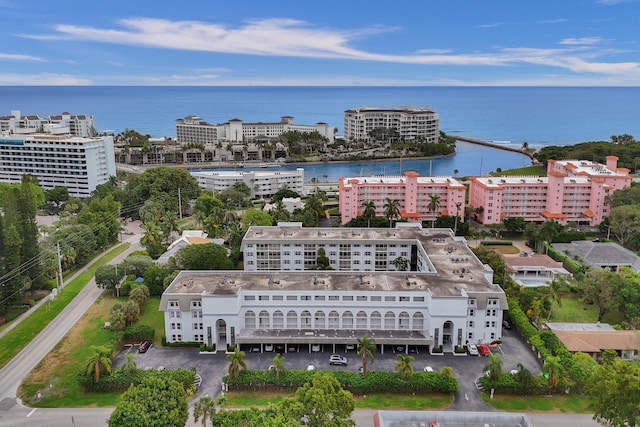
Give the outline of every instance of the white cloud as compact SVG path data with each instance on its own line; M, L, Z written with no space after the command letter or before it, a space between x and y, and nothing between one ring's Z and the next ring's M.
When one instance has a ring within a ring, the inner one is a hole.
M559 42L569 48L555 49L546 49L523 47L495 49L480 53L457 53L447 50L423 48L412 54L383 54L352 48L353 41L371 34L395 30L393 28L377 26L362 29L342 30L315 27L306 22L283 18L275 18L251 21L236 27L198 21L175 21L147 18L132 18L118 21L118 28L107 29L70 25L58 25L54 27L57 33L50 35L30 35L26 37L42 40L66 40L89 41L156 48L234 54L312 58L360 60L404 64L475 66L508 66L522 64L532 64L566 69L578 73L630 74L637 77L639 62L617 63L592 62L596 57L606 54L592 49L603 40L599 37L568 38ZM215 79L219 73L214 71L209 75Z
M53 74L49 73L31 74L5 73L0 73L0 85L18 85L39 86L46 85L57 86L55 85L70 86L91 85L94 83L90 80L66 74Z
M593 45L601 43L603 39L600 37L583 37L581 38L567 38L560 41L559 44L564 45Z
M42 62L46 61L42 58L38 57L29 55L13 54L0 53L0 60L27 61Z

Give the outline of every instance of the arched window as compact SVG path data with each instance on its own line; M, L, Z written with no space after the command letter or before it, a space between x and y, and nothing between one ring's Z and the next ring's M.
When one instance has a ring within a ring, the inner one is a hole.
M399 325L398 324L398 329L409 329L410 327L410 318L408 313L406 312L401 312L398 317Z
M248 329L255 329L256 327L256 316L254 312L252 311L247 311L245 314L245 328Z
M324 312L319 310L315 312L315 328L320 329L326 329L326 321Z
M284 316L282 312L283 311L278 310L273 313L273 328L276 329L283 329L284 327Z
M290 310L287 314L287 328L290 329L298 329L298 317L296 312L292 310Z
M382 329L382 325L381 314L377 311L375 311L371 313L370 325L370 329L374 330L377 329Z
M312 327L311 322L311 314L308 310L304 310L301 314L301 328L306 329L308 329Z
M339 329L339 315L337 311L331 311L329 314L328 318L329 322L328 324L328 328L333 329Z
M345 311L342 316L342 328L345 329L353 329L354 324L353 321L353 313L349 311Z
M388 311L385 315L385 322L384 329L387 330L395 330L395 314L392 312Z
M270 318L269 313L265 310L264 310L259 313L259 329L270 329Z
M422 313L418 312L413 315L413 324L412 328L413 330L417 330L419 331L424 329L424 316Z
M367 329L367 316L366 312L362 311L357 312L356 321L356 329Z

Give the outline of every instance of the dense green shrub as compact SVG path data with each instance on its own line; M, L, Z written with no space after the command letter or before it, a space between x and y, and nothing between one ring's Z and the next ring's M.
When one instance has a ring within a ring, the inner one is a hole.
M483 241L482 240L481 245L488 246L512 246L514 242L510 241L506 241L498 240L496 241Z
M374 371L369 371L366 376L362 374L349 371L334 371L332 373L344 389L358 395L375 392L385 392L400 393L415 392L422 393L431 392L452 393L458 389L457 379L439 372L427 373L417 372L410 376L402 377L398 372ZM288 370L281 372L278 379L272 371L252 370L243 370L236 379L226 375L222 380L228 384L230 390L244 390L248 391L265 390L294 390L311 381L316 372L303 370Z
M549 393L548 381L544 378L540 376L531 376L526 384L518 381L517 376L510 373L502 373L498 379L492 382L488 377L484 376L480 378L480 383L486 391L493 389L496 393L503 394L532 395L537 395Z
M573 241L586 240L587 238L585 233L580 231L563 231L553 238L553 243L569 243Z
M155 330L152 326L146 325L133 325L128 327L123 331L122 336L122 341L125 343L137 343L146 340L153 340L155 334Z
M555 260L563 263L564 267L568 269L574 276L577 281L584 279L584 267L577 263L569 257L562 253L547 245L547 254Z
M195 380L195 371L187 369L165 370L162 371L137 369L133 372L129 374L123 369L114 369L110 375L102 375L96 383L94 375L89 375L79 374L77 378L82 389L86 392L121 392L125 391L132 385L137 385L141 383L144 378L157 375L166 378L172 379L182 384L186 391L189 387L193 385Z

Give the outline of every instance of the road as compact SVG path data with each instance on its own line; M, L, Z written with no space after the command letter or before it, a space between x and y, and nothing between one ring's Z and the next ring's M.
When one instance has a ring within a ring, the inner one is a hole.
M16 356L0 370L0 417L5 414L1 413L17 404L17 391L23 379L55 346L98 298L103 291L96 286L93 278L57 317ZM140 234L134 234L124 241L130 243L130 247L112 261L114 263L120 262L130 253L140 248L139 240Z

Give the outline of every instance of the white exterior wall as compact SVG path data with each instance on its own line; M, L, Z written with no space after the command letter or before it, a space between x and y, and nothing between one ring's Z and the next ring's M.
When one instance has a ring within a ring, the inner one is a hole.
M84 198L89 196L96 186L107 182L111 176L116 174L115 160L112 136L89 138L43 134L19 135L5 135L0 136L0 158L3 162L0 166L0 181L7 182L20 182L22 174L30 174L36 176L43 189L48 190L58 186L67 187L71 196Z
M251 189L253 197L267 197L271 196L284 187L301 194L304 192L304 169L299 168L294 171L282 170L271 172L244 171L240 172L222 171L218 172L214 171L210 172L190 172L198 181L200 187L218 192L224 191L232 187L236 182L243 182Z

